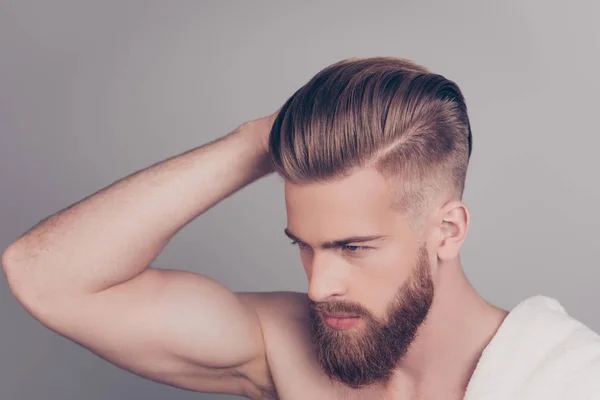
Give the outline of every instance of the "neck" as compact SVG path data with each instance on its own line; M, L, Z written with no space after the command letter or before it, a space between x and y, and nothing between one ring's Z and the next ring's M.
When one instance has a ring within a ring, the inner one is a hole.
M414 394L409 398L449 398L448 393L455 393L457 398L462 398L471 376L484 349L489 344L508 312L486 302L475 290L468 281L458 259L455 264L441 265L435 278L435 295L427 317L417 332L417 336L399 366L391 386L408 388Z

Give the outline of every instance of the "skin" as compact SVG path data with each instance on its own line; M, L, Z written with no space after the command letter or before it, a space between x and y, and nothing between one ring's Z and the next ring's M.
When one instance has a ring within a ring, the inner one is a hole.
M309 283L308 296L316 304L353 304L349 309L337 308L336 312L362 313L370 316L346 334L364 338L370 320L389 321L389 310L397 294L412 293L411 299L405 299L395 309L409 306L418 297L427 298L423 288L414 289L414 272L418 267L419 251L425 252L425 260L419 266L425 270L435 292L424 324L413 318L420 325L417 331L418 339L410 341L406 354L397 358L397 367L390 372L391 376L371 385L382 393L410 392L411 399L420 394L427 398L449 398L448 391L455 393L457 398L461 398L480 353L506 315L506 311L497 308L484 301L467 281L460 264L459 249L465 239L468 227L469 215L466 205L459 201L446 201L431 214L422 232L413 232L406 219L391 207L395 195L388 182L375 168L359 169L343 180L321 184L300 185L286 184L286 197L288 228L300 242L300 253ZM382 236L378 239L362 242L354 241L340 247L324 248L323 243L353 236Z
M360 326L347 330L331 329L316 311L310 313L313 339L322 353L326 347L328 353L318 358L322 367L331 377L356 388L388 380L392 370L406 351L415 333L415 327L421 324L429 308L433 295L427 249L421 246L422 256L418 263L414 235L406 226L401 215L391 209L392 194L388 189L388 184L375 169L363 169L341 181L301 186L286 184L286 200L288 220L287 232L298 244L301 257L309 283L310 310L360 315ZM426 278L424 284L417 288L415 275L421 272ZM329 238L342 242L333 246L323 245ZM414 307L414 303L419 303L419 312L410 312ZM362 239L347 238L367 236ZM397 304L392 299L399 297ZM371 348L378 349L366 353Z
M141 170L52 215L21 236L2 254L2 267L14 296L34 318L49 328L74 341L116 365L144 377L189 390L236 394L255 399L405 399L460 399L479 358L507 313L488 303L472 288L462 270L459 253L469 226L469 211L462 202L443 198L432 210L419 233L412 231L404 217L389 207L394 196L387 181L372 168L359 169L344 179L323 184L285 185L288 231L301 241L299 249L309 284L308 293L284 292L234 293L207 276L185 270L161 268L151 264L170 239L189 222L241 188L272 172L266 143L275 114L244 124L223 138ZM344 353L335 350L344 334L354 344L397 343L387 365L363 375L339 374L340 362L360 362L361 346L346 346ZM317 330L323 310L332 312L351 311L362 317L351 331ZM334 246L329 243L357 235L380 235L380 239ZM415 299L422 305L420 313L394 313L414 309ZM319 356L319 350L329 345L331 357ZM415 325L415 337L404 326ZM382 336L395 341L382 342Z

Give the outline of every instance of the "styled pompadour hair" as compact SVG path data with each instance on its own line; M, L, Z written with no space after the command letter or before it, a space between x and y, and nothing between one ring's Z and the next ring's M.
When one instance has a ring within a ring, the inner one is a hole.
M323 69L290 97L282 107L273 124L269 140L269 148L275 170L287 181L297 184L332 181L347 176L359 168L374 167L393 183L397 201L394 206L409 217L419 218L440 195L462 200L468 164L472 148L472 136L465 102L459 87L452 81L408 60L391 57L347 58Z

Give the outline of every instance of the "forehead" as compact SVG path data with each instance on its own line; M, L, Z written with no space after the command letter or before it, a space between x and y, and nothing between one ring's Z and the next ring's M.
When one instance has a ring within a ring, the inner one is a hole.
M375 169L367 168L359 170L344 178L322 183L296 184L285 182L285 195L288 224L288 228L302 237L306 237L312 240L328 240L353 235L386 234L395 231L408 229L408 224L402 215L393 208L395 194L388 180Z

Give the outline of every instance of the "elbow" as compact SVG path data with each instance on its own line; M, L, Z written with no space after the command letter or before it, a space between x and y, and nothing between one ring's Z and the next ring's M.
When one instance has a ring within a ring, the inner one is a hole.
M8 248L3 251L1 259L1 264L2 270L9 284L10 289L13 290L14 288L14 272L16 268L18 257L19 259L17 247L15 243L12 243Z
M25 278L27 267L23 261L23 251L18 243L15 242L3 251L1 259L1 266L10 290L18 301L28 309L32 306L30 299L36 297L32 295L32 290L31 280Z
M47 274L40 273L41 269L38 261L30 257L22 242L15 242L4 251L1 258L2 268L10 290L17 301L33 316L38 320L43 321L43 317L64 306L66 300L71 302L72 298L67 299L63 292L63 287L58 285L54 282L50 282Z

